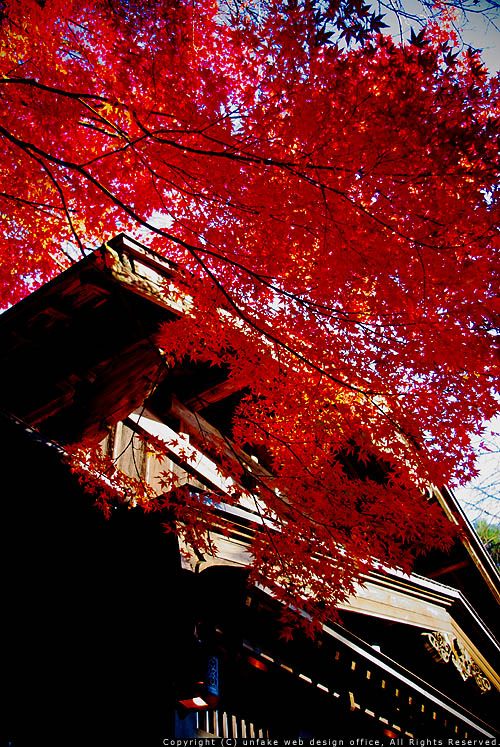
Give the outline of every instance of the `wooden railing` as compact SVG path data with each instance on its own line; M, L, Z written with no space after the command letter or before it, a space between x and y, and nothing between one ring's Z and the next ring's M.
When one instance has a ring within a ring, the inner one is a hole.
M256 725L248 719L228 713L222 710L213 710L209 711L201 711L197 713L197 727L199 736L220 737L259 738L264 738L269 736L268 729Z

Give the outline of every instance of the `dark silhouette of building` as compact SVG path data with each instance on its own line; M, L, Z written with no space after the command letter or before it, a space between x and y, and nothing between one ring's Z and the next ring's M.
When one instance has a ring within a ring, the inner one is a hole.
M122 234L2 314L2 368L4 484L5 663L7 735L13 747L24 744L155 745L174 737L216 736L341 739L488 739L498 736L500 650L498 639L500 580L497 571L449 490L433 489L431 497L462 530L449 555L435 552L419 561L411 577L390 569L375 570L341 612L341 623L328 624L314 642L298 631L291 642L280 637L279 604L262 588L248 586L246 578L247 546L259 520L247 505L220 510L213 540L219 555L181 559L177 538L163 531L164 516L117 503L107 520L82 488L64 458L65 447L85 437L104 444L122 469L152 482L158 479L139 434L168 437L179 432L197 456L186 465L172 444L169 464L192 490L225 488L207 443L225 430L238 395L222 369L194 361L183 367L166 368L153 339L159 325L184 313L169 294L168 285L180 269ZM266 469L244 454L250 471Z

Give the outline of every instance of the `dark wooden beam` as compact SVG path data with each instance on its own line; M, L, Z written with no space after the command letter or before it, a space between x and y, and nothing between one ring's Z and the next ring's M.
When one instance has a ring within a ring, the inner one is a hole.
M430 578L436 578L441 576L461 569L469 565L469 560L467 559L461 561L445 567L426 574Z
M208 389L189 399L185 404L187 408L195 412L202 410L211 404L217 403L243 388L242 384L230 380L226 380Z

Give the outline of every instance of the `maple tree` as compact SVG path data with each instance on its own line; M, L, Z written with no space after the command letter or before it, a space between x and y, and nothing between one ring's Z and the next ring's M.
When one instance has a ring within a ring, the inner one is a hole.
M268 3L265 14L221 13L213 0L134 3L8 0L1 23L1 221L3 237L0 289L3 306L11 304L119 230L127 231L186 268L179 291L196 299L189 313L158 331L158 343L168 361L190 357L225 367L246 393L235 413L231 437L236 446L262 452L274 478L254 486L268 532L255 538L252 578L263 581L288 605L298 602L317 619L328 615L373 561L409 569L416 553L450 544L451 530L441 513L425 499L427 487L465 479L474 472L470 435L497 411L500 299L499 225L499 79L488 77L476 52L457 53L447 24L431 24L403 45L379 34L383 19L356 2L322 4L311 0ZM201 517L209 525L212 505L204 496L183 502L172 484L161 499L142 497L170 509L196 543L191 527ZM352 46L339 46L347 16L361 23Z

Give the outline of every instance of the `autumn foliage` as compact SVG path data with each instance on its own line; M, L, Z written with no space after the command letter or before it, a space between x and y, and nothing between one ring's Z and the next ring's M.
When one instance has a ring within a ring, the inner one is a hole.
M499 79L488 77L476 52L459 53L445 28L437 26L401 45L379 34L382 20L356 5L307 1L272 2L263 13L225 12L210 0L147 3L8 0L1 25L0 127L2 254L0 293L5 307L120 230L128 231L187 269L180 291L197 299L189 314L159 330L158 341L167 362L190 357L225 366L247 392L235 413L231 437L236 446L262 453L274 479L254 486L267 530L256 538L254 575L290 604L297 601L315 614L334 605L373 561L409 569L415 553L449 543L450 529L426 500L427 485L466 479L473 469L468 436L498 409L500 289L499 234ZM166 490L167 507L180 522L183 504ZM358 30L344 31L347 17L361 19ZM209 521L206 498L200 497L198 511Z

